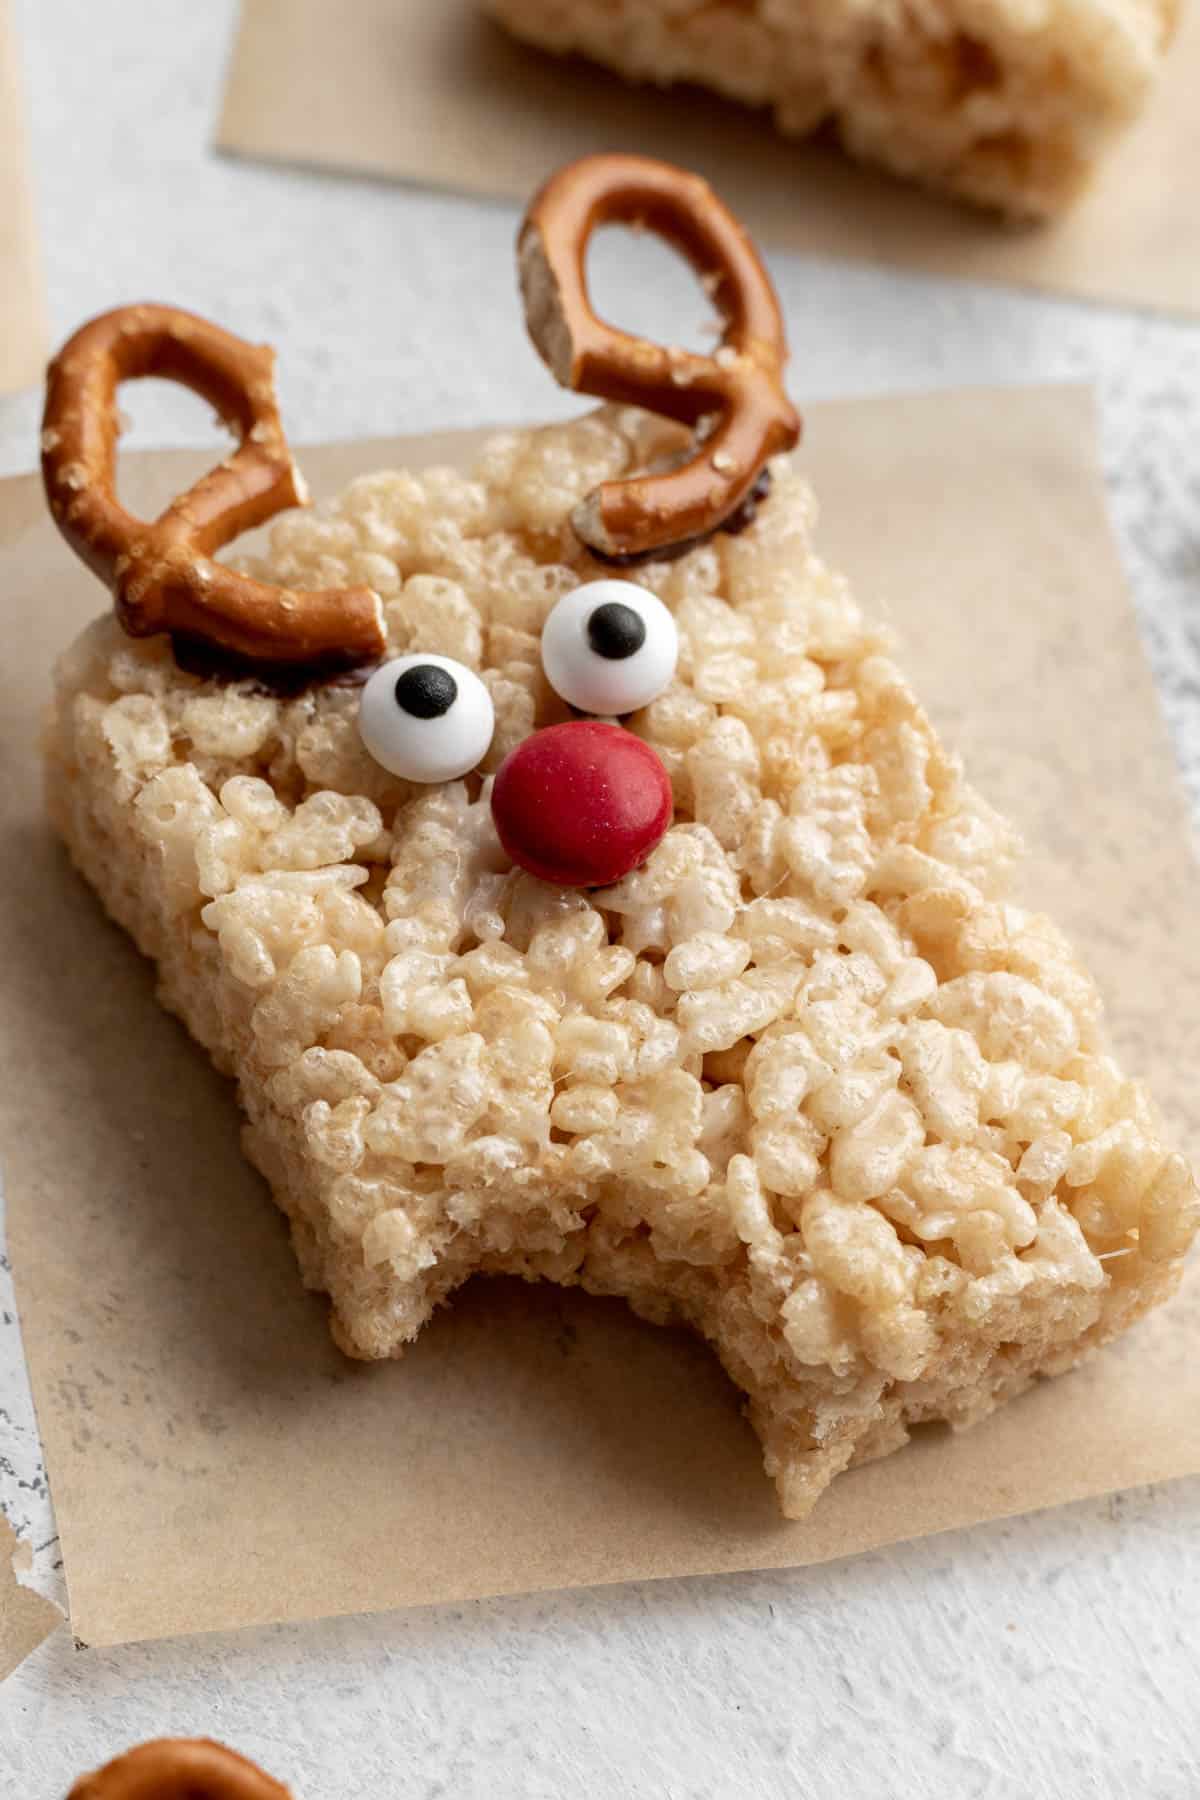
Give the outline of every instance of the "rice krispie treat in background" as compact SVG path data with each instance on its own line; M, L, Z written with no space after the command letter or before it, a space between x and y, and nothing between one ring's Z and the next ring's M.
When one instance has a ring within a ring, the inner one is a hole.
M144 1744L109 1762L104 1768L81 1777L73 1786L67 1800L291 1800L290 1792L248 1760L210 1740L161 1739Z
M785 456L800 428L782 387L783 331L772 291L745 235L702 182L661 164L592 158L555 176L526 216L519 259L531 331L560 378L611 403L572 424L493 437L471 472L387 470L358 480L322 510L280 518L266 555L241 574L209 560L213 548L299 491L270 396L269 359L188 315L137 307L87 326L52 366L45 433L46 491L61 529L115 590L118 617L100 617L61 658L45 747L49 808L75 862L158 969L162 998L240 1086L248 1150L287 1216L305 1281L330 1295L337 1342L360 1358L396 1356L459 1285L478 1271L544 1278L626 1298L644 1318L694 1325L744 1392L786 1514L802 1516L840 1469L899 1447L914 1422L968 1424L1123 1329L1173 1290L1198 1219L1195 1189L1144 1091L1107 1054L1096 988L1051 923L1005 902L1014 839L939 741L877 628L815 551L813 494ZM219 404L242 438L237 453L152 526L128 518L111 496L116 382L148 371L172 373ZM711 358L641 342L594 320L582 271L592 227L640 219L690 256L726 322Z
M482 0L486 10L518 36L552 52L583 54L634 80L667 85L696 82L749 105L770 108L780 131L798 137L830 125L851 155L1018 217L1050 216L1076 197L1098 158L1120 135L1149 99L1174 29L1177 0L951 0L948 4L899 5L890 0L659 0Z

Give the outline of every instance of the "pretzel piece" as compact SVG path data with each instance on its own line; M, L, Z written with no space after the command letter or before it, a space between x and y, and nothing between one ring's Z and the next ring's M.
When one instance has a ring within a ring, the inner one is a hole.
M245 530L263 523L285 508L308 503L307 491L286 442L275 397L273 350L245 342L204 319L175 308L137 304L99 316L72 337L49 367L42 437L42 469L49 508L66 541L113 592L120 624L132 637L167 632L261 667L341 668L378 660L386 650L380 599L367 587L298 592L260 582L211 560L215 552ZM123 381L153 376L179 382L209 401L239 439L238 449L174 500L153 524L131 515L116 499L117 391Z
M529 205L518 238L519 275L529 334L557 380L572 390L661 413L693 428L695 451L673 470L604 483L572 511L572 524L584 544L605 559L638 559L663 553L718 529L750 496L770 457L797 444L802 424L782 385L787 349L782 317L769 277L746 231L701 177L669 164L640 156L607 154L584 157L553 175ZM602 322L591 308L586 275L587 244L597 226L617 222L651 230L675 247L695 268L725 323L721 346L710 356L656 344Z
M290 1791L245 1758L210 1740L161 1739L144 1744L113 1760L99 1770L81 1777L72 1788L67 1800L292 1800Z

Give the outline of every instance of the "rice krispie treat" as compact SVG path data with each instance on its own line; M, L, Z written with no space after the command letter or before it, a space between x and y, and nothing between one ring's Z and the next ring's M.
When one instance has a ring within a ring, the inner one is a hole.
M99 617L60 660L45 746L49 809L77 865L158 970L162 998L240 1087L246 1147L288 1218L305 1282L331 1296L335 1338L354 1357L395 1357L462 1282L482 1271L577 1284L704 1334L745 1396L785 1513L801 1517L840 1469L895 1449L922 1420L965 1426L1122 1330L1173 1290L1198 1219L1195 1188L1144 1091L1107 1054L1097 991L1054 925L1005 901L1015 840L934 733L879 630L814 549L814 496L782 450L800 429L779 382L784 348L773 297L744 237L703 184L656 164L601 157L557 176L531 208L520 246L530 323L565 378L617 400L572 424L494 436L471 472L382 470L313 513L286 513L245 575L208 561L187 534L260 504L287 456L261 377L236 457L153 527L127 519L108 492L113 447L76 404L90 370L109 399L130 366L167 367L215 397L205 345L229 357L236 341L189 317L136 308L84 329L52 368L46 443L47 493L60 524L116 589L121 618ZM636 216L668 234L706 275L729 329L711 360L625 339L592 318L580 276L587 232L598 218ZM356 660L376 618L383 638L366 681L337 667L337 619Z
M83 1776L73 1786L67 1800L291 1800L290 1791L245 1758L208 1739L162 1739L145 1743L107 1763L103 1768Z
M770 108L780 131L798 137L831 126L852 156L1020 217L1052 215L1076 196L1099 157L1136 116L1150 95L1175 25L1176 0L961 0L904 6L889 0L683 0L482 0L486 10L518 36L552 52L583 54L634 80L666 84L699 83L749 105Z

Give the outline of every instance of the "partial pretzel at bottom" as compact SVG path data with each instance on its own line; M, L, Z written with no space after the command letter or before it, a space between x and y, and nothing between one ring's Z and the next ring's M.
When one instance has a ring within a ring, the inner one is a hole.
M209 1739L160 1739L145 1743L119 1756L100 1769L81 1777L72 1788L67 1800L292 1800L289 1791L244 1757Z

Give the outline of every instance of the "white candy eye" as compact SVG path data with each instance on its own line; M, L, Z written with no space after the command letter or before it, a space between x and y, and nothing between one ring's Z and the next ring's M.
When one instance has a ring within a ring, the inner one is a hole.
M588 583L563 596L553 607L543 629L541 649L544 671L554 691L582 712L618 717L643 707L665 690L674 674L678 655L678 633L671 613L653 593L629 581L606 579Z
M457 779L477 766L488 750L494 731L494 709L490 694L477 675L459 662L441 655L417 653L383 663L368 679L360 699L359 730L371 757L391 773L410 781L431 784Z

